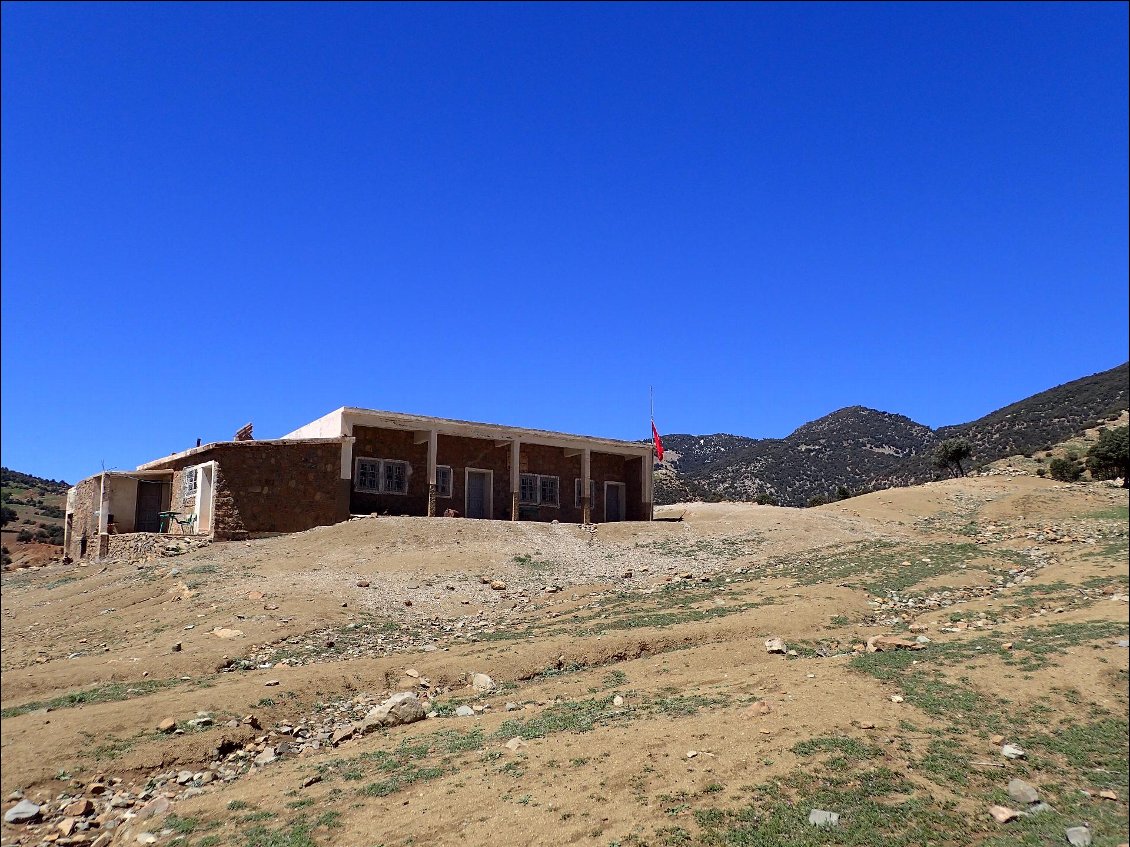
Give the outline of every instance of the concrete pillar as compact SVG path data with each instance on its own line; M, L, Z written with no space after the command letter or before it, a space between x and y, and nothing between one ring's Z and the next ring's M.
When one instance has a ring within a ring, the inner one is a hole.
M585 447L581 454L581 493L582 515L582 524L587 525L591 524L591 509L592 505L590 496L591 486L590 480L591 476L591 450Z
M100 479L100 485L97 546L95 553L95 560L99 560L108 554L109 542L108 525L110 502L110 482L104 472Z
M641 487L645 519L650 521L654 519L653 491L654 477L654 446L649 446L649 451L647 456L640 459L643 463Z
M437 463L438 435L437 430L431 429L428 434L427 470L428 474L428 493L427 516L432 517L436 516L437 496Z
M520 499L520 440L516 438L510 443L510 480L511 502L511 521L519 521Z

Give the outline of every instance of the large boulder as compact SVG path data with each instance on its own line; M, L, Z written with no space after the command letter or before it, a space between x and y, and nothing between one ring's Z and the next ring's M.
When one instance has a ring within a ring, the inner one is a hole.
M6 811L4 815L4 823L27 823L36 819L40 815L41 807L26 799L21 799L17 804Z
M363 732L379 727L389 727L416 722L426 717L426 709L414 692L398 692L368 712L361 725Z
M474 690L484 693L494 691L497 686L493 679L488 675L484 673L473 673L471 680L471 685Z

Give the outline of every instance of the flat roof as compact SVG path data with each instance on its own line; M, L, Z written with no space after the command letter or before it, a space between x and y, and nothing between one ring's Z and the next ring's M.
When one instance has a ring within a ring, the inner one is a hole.
M314 443L332 443L339 444L345 440L352 440L341 437L326 438L294 439L271 439L234 441L236 440L213 442L176 453L139 465L137 471L155 470L166 464L207 452L218 447L235 446L276 445L281 446Z
M335 411L350 419L353 424L367 425L367 421L373 421L375 425L384 425L399 429L425 430L436 429L438 433L468 437L517 439L525 443L544 444L552 446L602 447L613 452L647 456L651 450L651 441L637 442L603 438L497 424L416 415L355 407L343 407Z

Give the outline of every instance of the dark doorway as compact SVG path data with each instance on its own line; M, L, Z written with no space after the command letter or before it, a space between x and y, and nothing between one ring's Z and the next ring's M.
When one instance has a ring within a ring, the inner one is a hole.
M471 518L491 518L491 494L490 489L492 476L490 472L468 470L466 480L466 517Z
M162 511L162 504L164 488L164 483L156 482L138 481L137 486L135 532L159 532L161 528L160 512Z

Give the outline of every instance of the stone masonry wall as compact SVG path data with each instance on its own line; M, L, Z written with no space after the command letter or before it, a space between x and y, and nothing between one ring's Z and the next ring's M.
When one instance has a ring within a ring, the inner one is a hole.
M350 511L357 514L382 513L423 516L427 514L427 444L415 444L412 432L355 426L354 460L361 458L401 460L410 463L407 494L374 494L351 490ZM494 440L441 435L437 439L437 465L452 467L452 496L437 498L437 515L450 508L464 514L466 505L466 468L492 471L493 515L494 519L510 519L510 445L495 446ZM520 472L558 476L560 506L521 506L523 519L577 523L581 521L581 508L575 504L575 480L581 477L581 456L566 458L562 448L522 443L520 450ZM625 519L646 520L644 505L640 502L643 462L638 458L615 454L592 452L590 462L590 476L596 482L591 514L594 521L603 523L605 512L604 482L626 482Z
M95 557L98 552L98 519L95 513L100 507L100 487L101 475L97 475L77 483L72 513L68 547L63 553L75 560L82 558L82 537L87 537L86 558Z
M191 512L195 500L182 500L184 469L215 460L217 465L214 483L213 535L218 540L244 539L251 533L294 532L335 523L349 518L340 478L341 447L339 442L271 444L251 441L225 444L178 461L174 467L173 488L173 507L185 513Z

